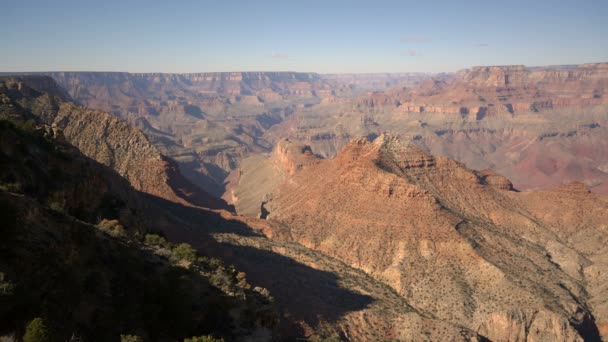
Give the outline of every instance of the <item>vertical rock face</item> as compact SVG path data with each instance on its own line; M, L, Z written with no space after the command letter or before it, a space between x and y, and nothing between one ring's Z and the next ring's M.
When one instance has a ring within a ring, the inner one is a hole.
M352 140L334 159L320 161L291 173L265 200L266 220L278 222L269 233L274 239L292 241L327 254L367 273L390 286L419 311L478 332L491 340L510 341L577 341L598 339L603 330L605 314L601 305L592 304L603 299L601 290L579 270L606 269L599 255L595 262L586 258L587 252L577 244L577 235L562 218L585 208L595 218L581 221L576 231L584 231L603 242L608 236L598 220L608 212L608 202L574 185L561 190L565 198L580 197L585 199L572 207L561 204L557 197L515 192L507 179L491 171L477 172L466 169L462 164L443 157L434 157L414 146L391 136L381 135L372 142L365 138ZM545 210L545 217L539 216Z
M504 87L516 85L522 85L528 73L528 69L522 65L518 65L516 66L502 66L480 67L475 67L473 68L463 76L463 81L474 86L493 87Z
M448 84L435 85L431 88L427 85L396 97L394 100L407 99L410 101L402 101L405 105L401 112L429 112L451 114L462 114L475 113L478 107L502 115L547 111L561 108L606 105L606 100L602 95L608 83L608 63L599 63L562 68L537 68L531 69L521 65L515 66L498 66L476 67L461 72Z
M292 175L299 170L307 166L313 165L321 161L318 157L314 155L310 146L293 143L288 140L283 140L278 143L274 149L271 157L279 169L284 170L288 175Z

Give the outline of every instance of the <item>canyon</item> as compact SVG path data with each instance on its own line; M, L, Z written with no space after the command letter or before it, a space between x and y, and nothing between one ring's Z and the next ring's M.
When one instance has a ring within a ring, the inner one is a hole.
M249 73L147 74L71 72L48 73L77 103L114 114L142 130L162 153L177 161L186 178L217 197L225 192L226 179L246 157L269 153L278 141L287 138L308 144L323 157L334 157L347 142L359 136L375 136L387 132L408 140L435 155L444 155L462 162L476 170L490 168L508 177L519 190L550 188L571 181L583 181L596 193L607 194L606 120L608 73L608 63L530 68L523 66L475 67L452 74L411 74L325 75L310 73Z
M102 245L126 244L151 249L140 237L158 233L172 243L187 243L205 258L217 258L228 266L205 271L205 265L183 263L180 267L201 271L202 283L239 310L217 313L231 318L231 328L202 332L249 341L310 339L436 341L602 341L608 337L608 293L605 285L608 272L608 139L608 102L605 93L608 82L608 63L530 68L523 66L476 67L453 74L419 74L322 75L311 73L269 72L166 74L59 72L0 76L0 118L12 124L2 128L3 186L0 201L16 215L17 226L34 227L31 233L39 237L45 222L59 232L66 222L75 222L59 237L79 251L79 240L65 240L65 236L116 220L126 232L121 238L101 231ZM231 279L228 287L217 286L207 271ZM16 279L19 265L15 260L5 273ZM102 266L109 255L94 254ZM9 148L11 140L24 149ZM50 173L40 160L49 160ZM33 251L36 245L24 245L24 250ZM48 151L64 151L64 158Z
M176 244L187 243L197 249L205 260L223 260L226 266L180 261L179 266L191 271L199 298L188 324L199 324L192 331L204 331L228 338L249 341L266 341L274 339L329 338L368 340L391 338L406 340L437 339L476 340L482 337L471 330L442 321L416 311L385 285L367 275L332 258L296 244L268 239L263 234L273 223L235 215L225 208L209 208L198 205L201 196L189 197L192 184L173 182L174 173L154 147L134 128L108 114L72 104L50 78L34 76L0 78L2 162L0 198L2 219L8 224L0 250L10 257L2 259L2 285L18 289L18 297L2 297L10 311L1 310L0 333L15 333L14 326L20 324L34 308L22 308L23 303L43 301L36 296L65 301L68 296L42 278L29 279L48 266L44 258L58 260L57 268L70 267L81 273L86 269L80 258L96 266L92 271L111 285L113 281L136 281L121 273L116 263L127 262L123 267L161 268L158 276L161 283L173 281L163 248L149 255L151 246L145 241L141 251L128 250L125 246L140 245L141 234L161 234ZM114 339L135 326L145 338L188 338L185 320L174 326L170 321L152 323L146 318L126 320L104 306L108 296L122 296L114 291L99 296L75 283L72 290L80 293L65 304L66 310L87 307L88 316L70 316L57 309L48 312L53 324L72 330L72 336L103 336ZM145 298L132 294L131 304L115 310L146 310ZM133 167L122 169L135 158L148 166L139 173L129 173ZM225 320L230 323L214 327L196 320L202 317ZM136 145L123 154L116 142ZM131 277L146 279L138 268ZM36 282L45 284L42 289L34 290ZM19 310L19 317L12 316L10 310ZM207 312L206 305L212 305L215 311ZM63 258L70 260L69 264L61 265ZM132 315L143 315L142 311L132 311ZM87 134L77 134L77 126ZM74 260L66 257L71 252Z

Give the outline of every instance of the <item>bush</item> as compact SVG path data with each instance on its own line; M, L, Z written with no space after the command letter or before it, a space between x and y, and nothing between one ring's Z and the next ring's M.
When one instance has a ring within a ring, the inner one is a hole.
M57 212L64 213L64 205L59 202L55 201L51 201L48 205L50 209Z
M7 191L7 192L20 193L24 190L21 189L23 188L21 184L19 183L6 183L4 184L0 184L0 190Z
M143 340L141 337L134 335L123 335L121 334L120 336L121 342L143 342Z
M0 272L0 296L4 296L3 295L7 296L12 294L13 293L14 285L7 280L6 279L4 272Z
M193 262L197 260L197 251L190 245L186 243L181 243L172 249L172 260L178 262L182 260L185 260L189 262Z
M148 245L164 247L171 248L171 244L163 237L157 234L146 234L145 238L144 239L144 243Z
M98 223L96 227L112 236L117 237L121 237L126 235L126 232L124 228L120 223L118 220L110 220L104 219Z
M223 267L223 263L220 259L216 258L211 258L210 260L209 258L209 263L208 263L210 268L212 269L216 269L220 267Z
M20 128L24 131L28 133L32 133L36 131L37 126L35 121L31 119L28 120L22 124Z
M40 318L35 318L27 325L23 339L23 342L44 342L51 341L49 330L44 319Z
M222 338L215 338L210 335L206 335L206 336L193 337L184 339L184 342L224 342L224 339Z

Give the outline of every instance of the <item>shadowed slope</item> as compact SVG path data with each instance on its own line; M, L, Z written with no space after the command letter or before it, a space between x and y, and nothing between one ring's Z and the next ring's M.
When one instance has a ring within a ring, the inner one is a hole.
M71 144L77 147L82 153L115 170L124 177L138 190L174 201L212 208L228 208L226 204L195 187L180 174L176 163L163 155L150 143L143 133L110 114L81 107L54 95L60 92L52 79L38 76L6 77L1 79L0 91L10 105L0 114L4 117L18 113L25 119L32 118L51 127L53 134L60 134ZM46 82L38 81L44 78Z

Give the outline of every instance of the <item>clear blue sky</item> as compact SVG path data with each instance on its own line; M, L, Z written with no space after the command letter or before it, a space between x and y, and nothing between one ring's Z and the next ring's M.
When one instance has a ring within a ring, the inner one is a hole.
M277 70L310 71L325 73L359 72L452 71L475 65L524 64L529 65L574 64L589 62L608 62L608 0L448 1L398 1L370 0L366 1L298 0L266 1L194 0L190 1L86 0L10 0L0 3L0 71L42 71L65 70L83 71L178 72Z

